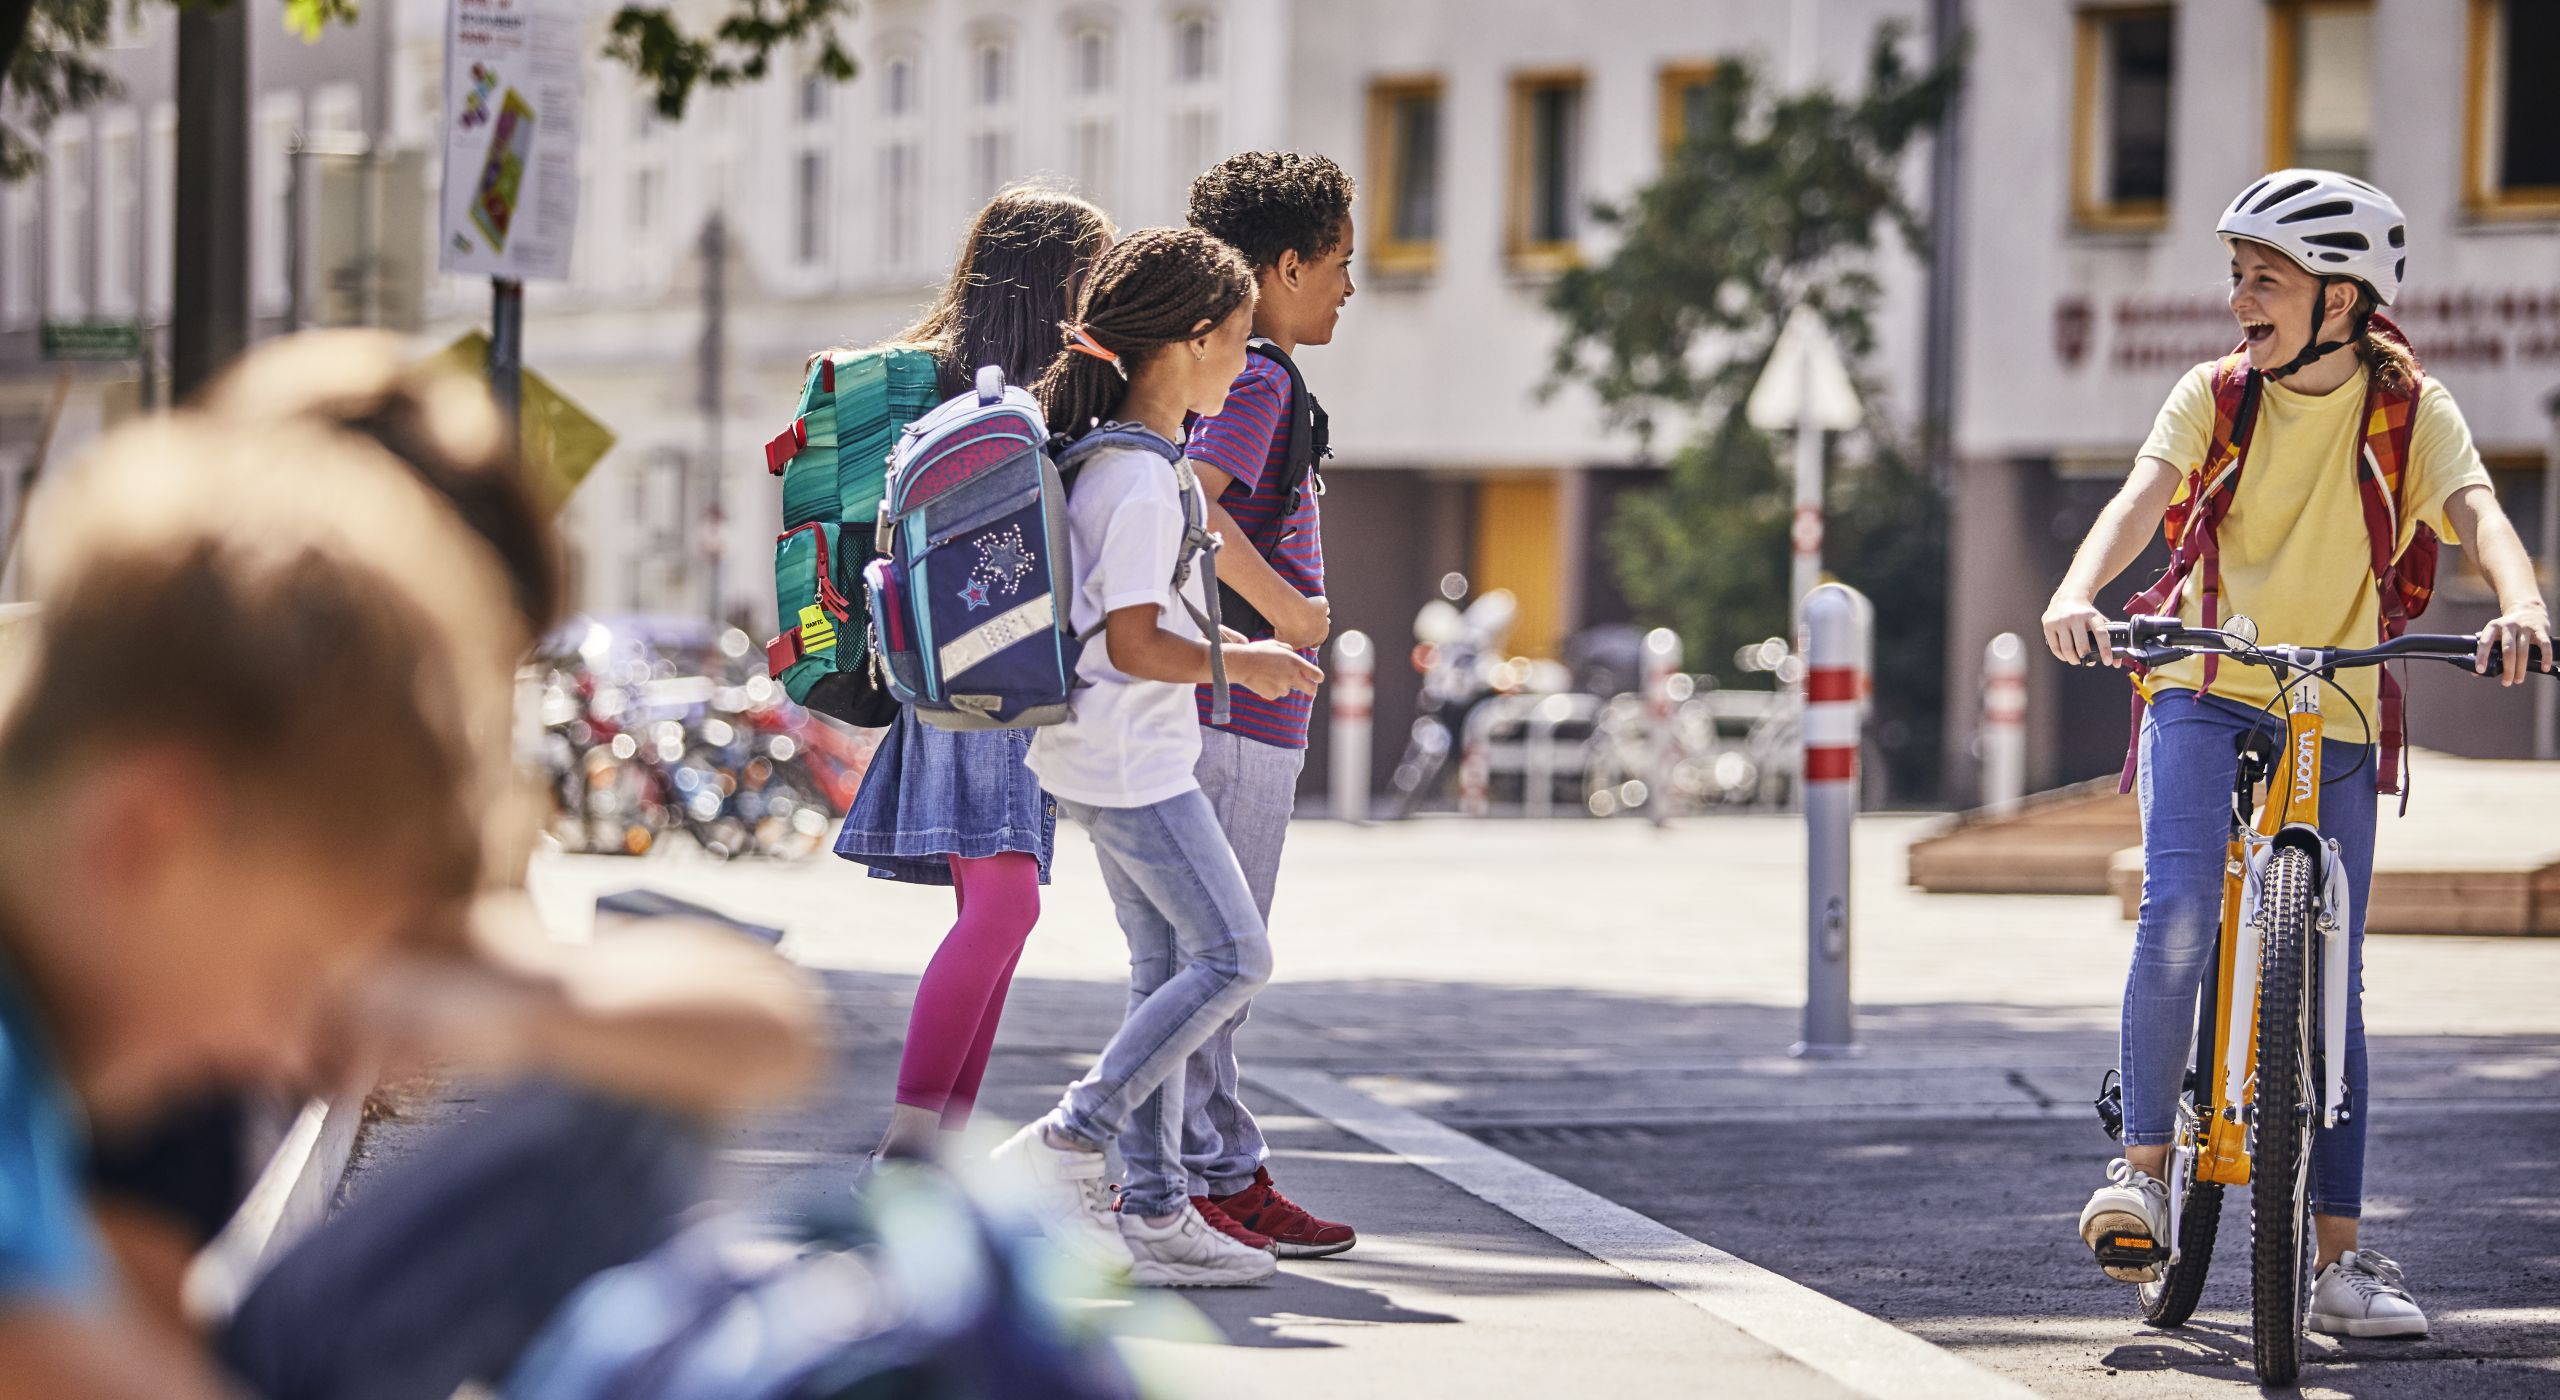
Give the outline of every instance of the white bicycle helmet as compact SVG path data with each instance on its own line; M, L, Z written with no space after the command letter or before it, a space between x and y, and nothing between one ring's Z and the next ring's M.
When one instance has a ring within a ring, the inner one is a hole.
M2352 280L2368 287L2378 305L2390 305L2397 295L2405 268L2405 216L2393 198L2371 184L2331 170L2293 168L2273 172L2252 183L2227 207L2217 226L2217 235L2247 239L2276 249L2316 278L2323 292L2332 280ZM2268 372L2271 378L2283 378L2352 341L2318 342L2318 313L2315 308L2313 331L2302 352L2285 366ZM2352 336L2361 337L2364 327L2359 323Z

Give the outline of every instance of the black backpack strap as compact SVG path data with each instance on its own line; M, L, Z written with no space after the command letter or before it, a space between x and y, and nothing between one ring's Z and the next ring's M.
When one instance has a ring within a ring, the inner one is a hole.
M1280 492L1292 496L1315 477L1321 491L1318 461L1330 452L1323 412L1307 388L1303 376L1291 357L1268 338L1256 337L1248 341L1248 352L1273 362L1283 370L1289 383L1288 434Z

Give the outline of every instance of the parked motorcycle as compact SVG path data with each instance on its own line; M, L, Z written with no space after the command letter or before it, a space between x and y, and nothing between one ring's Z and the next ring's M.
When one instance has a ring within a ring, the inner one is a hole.
M1476 598L1463 612L1449 600L1435 599L1422 608L1416 618L1413 663L1422 678L1418 714L1393 777L1393 811L1398 818L1411 816L1423 803L1437 796L1451 769L1451 760L1465 737L1468 718L1477 707L1494 696L1524 688L1525 668L1504 656L1503 648L1517 619L1517 599L1509 590L1493 589Z
M643 856L679 832L716 858L799 858L820 849L854 796L878 736L839 728L791 703L778 685L754 667L746 634L683 619L580 619L537 654L534 673L553 808L546 830L561 850Z

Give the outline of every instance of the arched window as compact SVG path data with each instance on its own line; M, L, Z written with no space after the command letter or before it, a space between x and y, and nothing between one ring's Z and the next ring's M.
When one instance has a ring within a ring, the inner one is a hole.
M1068 170L1081 194L1108 209L1117 195L1119 130L1115 97L1118 74L1118 35L1111 26L1097 21L1076 26L1069 34Z
M1220 128L1219 51L1220 35L1213 15L1189 12L1174 19L1174 83L1172 97L1172 178L1176 189L1187 189L1193 179L1224 154Z
M923 162L925 145L921 107L921 61L913 51L892 51L880 62L882 119L877 128L877 217L874 265L880 273L894 274L911 270L920 255L925 193Z

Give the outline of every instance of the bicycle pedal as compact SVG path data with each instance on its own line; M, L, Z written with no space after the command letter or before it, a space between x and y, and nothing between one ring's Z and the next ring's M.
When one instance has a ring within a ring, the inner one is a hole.
M2099 1236L2093 1243L2093 1252L2101 1266L2136 1268L2167 1262L2169 1252L2165 1245L2146 1234L2131 1232L2112 1232Z

